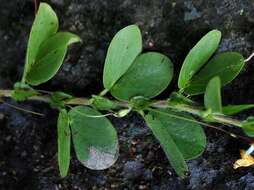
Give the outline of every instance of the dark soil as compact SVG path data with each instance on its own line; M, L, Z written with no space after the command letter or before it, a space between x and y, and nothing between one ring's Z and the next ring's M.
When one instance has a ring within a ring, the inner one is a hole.
M134 113L123 119L110 118L118 131L120 143L120 156L116 164L106 171L94 171L86 169L78 162L73 154L69 177L61 179L58 172L57 163L56 124L57 112L45 104L36 102L25 102L18 105L27 109L42 112L45 116L39 117L11 109L4 104L0 105L0 190L69 190L76 189L81 190L94 189L155 190L179 190L184 189L198 190L202 189L211 190L254 190L254 167L233 170L232 163L239 158L239 149L246 148L247 144L220 133L211 129L205 129L208 136L208 144L205 152L201 157L189 162L190 176L183 181L174 173L158 143L152 136L142 119ZM211 29L217 28L221 30L224 36L219 51L234 50L241 52L246 58L254 49L254 0L248 0L115 0L52 0L48 2L54 7L60 17L62 30L71 31L81 36L83 43L72 48L68 55L62 68L55 78L39 88L49 90L62 90L78 96L87 96L91 94L97 94L102 88L102 72L106 50L113 35L120 29L129 24L137 23L142 30L145 50L152 50L162 52L171 58L175 66L175 72L177 74L186 54L199 38ZM0 88L12 88L13 84L21 78L24 64L25 52L29 32L34 16L33 4L32 0L0 0ZM252 85L254 81L254 68L252 62L248 63L239 77L230 85L224 88L223 95L225 104L230 103L253 103L254 92ZM165 98L176 85L176 76L175 81L161 97ZM240 118L253 113L249 112L239 116ZM15 101L7 100L14 105Z

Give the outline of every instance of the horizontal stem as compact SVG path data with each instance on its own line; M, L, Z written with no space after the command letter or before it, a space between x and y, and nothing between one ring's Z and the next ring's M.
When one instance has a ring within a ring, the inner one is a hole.
M184 104L174 105L169 105L167 100L162 100L154 102L151 106L154 108L172 108L181 111L189 113L199 117L203 119L202 111L204 111L199 108L198 108ZM232 118L224 115L212 115L212 117L213 121L218 123L235 126L237 127L241 127L241 121ZM74 98L65 102L66 105L91 105L90 99L82 97L77 97L79 98ZM42 101L43 102L49 103L50 101L50 96L48 95L43 95L39 96L33 96L28 98L28 100ZM11 97L12 90L0 90L0 98L3 97ZM128 108L130 107L129 103L124 101L114 101L115 103L121 107Z
M158 101L152 105L152 107L157 108L170 108L177 109L177 110L189 113L199 117L203 119L202 110L199 109L201 108L198 108L184 104L175 105L171 106L168 103L168 101ZM217 115L213 114L212 116L211 114L211 119L215 122L223 124L230 125L238 127L241 127L241 121L237 120L225 115Z

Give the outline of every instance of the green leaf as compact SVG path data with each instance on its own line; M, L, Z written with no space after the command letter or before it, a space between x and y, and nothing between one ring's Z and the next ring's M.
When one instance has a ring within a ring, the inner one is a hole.
M65 32L59 32L52 36L48 39L43 42L36 57L36 59L34 63L31 67L29 72L27 73L27 77L26 79L29 84L34 85L38 85L47 81L51 79L58 71L63 63L64 58L66 54L68 46L73 43L80 42L80 38L76 35L71 33Z
M153 117L153 115L149 114L145 116L145 120L146 120L148 126L149 126L155 136L160 142L160 143L172 166L178 175L183 178L187 176L186 175L188 171L188 167L186 163L182 154L172 138L168 133L167 130L163 124L158 119Z
M198 74L194 76L192 81L190 82L188 87L185 90L185 92L191 95L193 95L200 94L204 92L208 82L210 80L215 76L219 76L221 80L221 85L224 86L229 83L239 74L243 67L245 63L244 64L244 59L242 55L236 52L226 52L218 55L211 59Z
M71 100L74 97L66 93L59 91L56 92L53 92L50 98L50 102L49 102L51 107L56 108L60 108L60 109L65 107L65 101Z
M111 88L120 78L128 69L138 55L141 53L142 49L142 38L141 33L137 25L131 25L124 28L117 33L114 37L109 46L104 67L103 80L104 87L109 90L111 89Z
M57 16L53 10L48 4L44 3L40 3L40 5L36 16L30 33L28 45L27 50L25 67L23 76L23 80L26 80L27 73L29 72L32 66L35 62L35 60L39 50L39 48L43 41L44 41L57 32L58 28L58 20Z
M149 127L150 127L154 134L161 144L170 162L176 171L178 175L183 177L187 171L187 167L184 161L184 159L188 160L196 157L200 155L204 151L206 143L206 138L202 127L198 124L196 124L194 119L190 116L186 114L172 111L168 109L166 110L161 109L157 110L150 111L148 115L145 116L145 119Z
M211 109L212 113L222 113L221 93L221 85L220 78L217 76L216 76L209 81L207 86L206 89L204 97L204 102L206 109Z
M151 99L145 98L142 96L136 96L130 100L129 103L131 105L132 109L133 109L137 111L144 110L149 107L152 103L152 101L150 100Z
M203 37L191 50L185 59L181 69L178 81L178 87L181 89L185 89L188 84L195 73L197 73L201 67L205 64L214 53L218 47L221 37L221 32L217 30L212 30Z
M99 112L89 107L81 106L77 106L70 111L69 115L71 119L71 123L72 135L74 146L78 160L85 166L91 169L100 170L105 169L109 167L114 164L117 159L118 155L118 143L117 134L114 128L108 119L104 117L100 117L101 115ZM98 116L97 118L87 117L90 115Z
M115 109L119 107L115 102L108 99L100 96L92 95L92 97L91 102L94 107L99 110L110 110Z
M183 104L192 105L196 105L196 103L189 98L177 92L172 92L168 101L169 105L174 105Z
M111 94L115 97L122 100L128 100L136 96L142 96L146 98L151 98L156 96L161 93L165 89L166 89L172 79L173 73L173 65L169 58L162 54L154 52L150 52L139 55L129 69L119 80L113 87L111 90Z
M57 33L46 40L41 44L39 51L36 57L37 60L39 60L46 56L48 54L55 51L55 50L60 48L65 47L67 48L70 45L74 43L81 42L81 41L80 37L75 34L68 32L59 32Z
M32 88L30 86L20 82L17 82L16 84L15 82L14 89L11 94L11 97L17 101L22 101L26 100L30 97L34 96L39 95L39 92L38 92Z
M252 116L248 117L245 121L243 121L241 126L246 134L251 137L254 137L254 117Z
M69 125L69 119L68 114L66 110L62 109L59 114L57 126L58 138L58 163L61 177L63 177L67 176L69 168L70 162L70 153L71 137L71 133Z
M222 108L223 114L228 115L233 115L245 110L249 109L254 108L254 104L244 104L246 105L242 104L244 105L229 105L225 106Z

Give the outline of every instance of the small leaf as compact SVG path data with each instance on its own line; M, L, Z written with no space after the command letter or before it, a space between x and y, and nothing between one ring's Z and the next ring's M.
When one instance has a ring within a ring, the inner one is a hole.
M243 121L241 126L243 129L245 133L246 134L251 137L254 137L254 117L252 116L249 117L245 120Z
M214 76L218 76L221 80L221 85L224 86L229 83L239 74L242 69L244 65L244 59L242 55L236 52L226 52L218 55L211 59L201 70L198 74L194 76L188 87L184 91L190 95L194 95L203 93L209 80L211 80Z
M36 16L30 33L26 57L26 62L23 77L23 79L26 79L27 74L30 70L32 66L35 62L36 57L39 50L39 48L43 41L44 41L57 32L58 28L58 20L57 16L53 10L48 4L44 3L40 3L40 5Z
M114 128L108 119L104 117L98 117L96 118L88 117L88 115L92 115L101 116L99 112L89 107L81 106L77 106L70 111L69 115L71 119L71 123L72 135L74 146L78 160L85 166L91 169L98 170L102 170L107 168L114 164L117 159L118 155L118 143L117 134Z
M17 101L22 101L26 100L30 97L34 96L39 95L39 92L38 92L32 88L30 86L20 82L17 82L16 84L15 82L14 89L11 94L11 97Z
M51 79L58 71L63 63L64 58L67 51L68 46L73 43L79 42L80 38L76 35L66 32L58 32L44 42L42 44L36 57L35 63L31 66L30 70L27 74L27 78L26 79L29 84L34 85L38 85L47 81Z
M111 89L111 88L120 78L128 69L138 55L141 53L142 49L142 38L141 33L137 25L131 25L126 27L121 30L116 34L111 42L109 47L108 50L104 67L103 80L104 87L109 90Z
M58 138L58 163L61 177L63 177L67 176L69 168L70 162L70 154L71 136L71 132L69 126L69 121L68 114L66 110L62 109L59 114L57 126Z
M65 107L65 101L71 100L74 97L66 93L59 91L56 92L53 92L50 98L50 102L49 102L51 107L56 108L60 108L60 109Z
M204 97L204 102L206 109L211 109L212 113L222 113L221 93L221 85L220 78L216 76L217 77L212 78L209 82L206 89Z
M192 105L196 105L196 103L189 98L177 92L172 92L168 101L169 105L174 105L183 104Z
M191 79L209 59L214 53L218 47L221 37L221 32L217 30L212 30L203 37L191 50L185 59L181 69L178 81L178 86L181 90L182 89L186 88Z
M136 96L132 98L129 102L129 103L133 109L137 111L144 110L149 107L152 103L152 101L150 99L142 97L143 96Z
M111 94L115 97L122 100L128 100L136 96L142 96L146 98L151 98L156 96L166 89L172 79L173 73L173 65L169 58L162 54L154 52L150 52L139 55L129 69L119 80L113 87L111 90Z
M115 102L103 97L94 95L93 94L91 102L94 107L99 110L110 110L115 109L119 107Z
M244 105L229 105L225 106L222 108L223 112L223 114L228 115L233 115L238 113L242 111L244 111L248 109L254 108L254 104L244 104L246 105L242 104Z
M66 55L67 49L64 47L56 50L55 51L48 54L35 64L37 65L32 67L32 68L27 75L26 81L30 84L35 86L45 82L47 81L55 75L58 70L64 59L65 53Z
M190 116L186 114L172 111L168 109L166 110L159 109L161 110L156 110L150 111L148 115L145 116L145 119L148 125L152 130L156 137L160 142L170 162L178 174L183 177L187 171L187 167L183 159L189 160L194 158L200 155L204 151L206 143L206 138L203 129L200 125L196 124L194 119Z

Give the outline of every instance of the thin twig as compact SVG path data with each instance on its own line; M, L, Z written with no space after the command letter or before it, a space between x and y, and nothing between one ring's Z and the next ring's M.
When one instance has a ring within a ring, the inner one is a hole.
M253 58L254 54L254 51L248 58L244 60L244 62L248 62L249 61Z
M45 115L43 114L36 112L25 109L14 105L6 102L2 100L0 100L0 102L1 102L6 105L17 110L28 113L39 116L43 117Z

